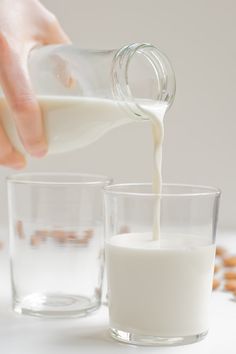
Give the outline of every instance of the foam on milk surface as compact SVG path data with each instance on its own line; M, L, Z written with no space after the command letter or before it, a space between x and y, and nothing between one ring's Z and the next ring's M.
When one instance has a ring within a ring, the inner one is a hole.
M152 234L153 233L129 233L125 234L112 236L110 240L107 243L114 246L135 249L163 250L164 249L179 249L186 250L198 247L209 246L209 242L208 242L207 238L203 239L193 235L173 234L166 234L162 235L159 240L154 240Z

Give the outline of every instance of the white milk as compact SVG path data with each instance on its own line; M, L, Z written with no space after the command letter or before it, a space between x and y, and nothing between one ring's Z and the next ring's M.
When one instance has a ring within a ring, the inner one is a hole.
M197 238L180 235L168 237L162 234L161 241L152 241L152 234L131 234L114 235L106 244L106 256L108 275L108 287L110 319L110 327L135 334L169 337L188 336L199 334L208 330L208 308L212 282L215 249L214 245L201 245Z
M117 102L107 99L90 98L66 96L39 96L38 99L43 115L49 146L49 154L60 153L81 148L92 143L98 139L108 131L120 125L132 122L132 118L129 118L127 114L120 106ZM0 116L3 121L5 129L10 139L16 148L23 152L24 149L19 139L11 113L4 98L0 97Z
M162 191L162 147L164 136L164 118L166 111L168 107L165 103L159 104L161 103L153 105L148 105L143 107L146 111L152 124L153 140L154 155L153 162L154 160L153 167L153 193L160 194ZM154 208L153 235L153 240L158 240L160 237L160 211L161 207L160 200L157 196L156 203Z

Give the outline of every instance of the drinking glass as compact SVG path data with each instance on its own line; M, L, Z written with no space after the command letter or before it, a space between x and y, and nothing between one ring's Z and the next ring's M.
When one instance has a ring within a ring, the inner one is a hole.
M117 340L133 344L152 345L177 345L195 342L205 337L208 331L208 310L212 287L215 251L215 239L220 193L218 189L203 186L168 184L163 186L161 194L153 194L151 184L119 184L105 187L105 232L106 238L105 249L108 283L108 298L110 325L110 333ZM160 236L158 240L153 238L154 227L160 222ZM157 213L157 205L161 207Z
M109 177L84 174L71 174L67 173L59 174L42 173L36 174L16 174L8 178L9 223L10 233L10 255L13 308L16 312L30 315L54 317L73 317L82 316L97 309L101 302L101 288L104 264L103 237L103 187L110 182Z

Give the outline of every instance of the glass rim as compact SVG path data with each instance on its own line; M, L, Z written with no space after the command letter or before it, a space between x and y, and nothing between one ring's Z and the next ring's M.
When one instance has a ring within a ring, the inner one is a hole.
M29 173L19 173L11 175L6 177L7 183L35 185L100 185L106 183L111 183L113 178L103 175L86 173L62 172L35 172ZM76 177L80 178L84 178L84 180L68 180L71 178L76 178ZM67 180L57 180L58 177L64 177L69 179ZM46 179L51 177L55 177L55 180Z
M103 188L105 194L121 196L149 197L192 197L215 196L219 197L221 195L221 191L219 188L205 185L201 185L174 183L163 183L163 186L170 187L177 187L189 189L199 189L199 191L189 192L161 193L145 192L139 191L141 192L127 190L129 191L123 190L115 190L116 188L123 187L125 188L130 187L138 187L153 186L150 182L148 183L128 183L112 184L108 185Z

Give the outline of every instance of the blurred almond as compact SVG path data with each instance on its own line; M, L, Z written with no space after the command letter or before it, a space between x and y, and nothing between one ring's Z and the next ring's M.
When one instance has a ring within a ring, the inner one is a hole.
M93 229L87 229L89 230L85 230L84 233L84 238L88 240L92 238L94 234L94 233Z
M25 237L23 223L21 220L18 220L16 223L15 228L17 236L21 239L24 239Z
M236 256L230 256L225 258L224 257L223 262L225 267L235 267L236 265Z
M39 239L40 237L42 241L45 241L46 239L50 234L51 233L47 230L36 230L35 233L35 235L39 237Z
M65 243L67 239L67 233L65 231L61 230L54 230L50 232L50 236L54 238L55 240L56 241L60 243Z
M218 279L214 278L213 281L212 289L215 290L220 286L220 281Z
M222 267L218 264L217 263L214 267L214 273L218 273L221 268Z
M236 272L230 271L224 273L224 278L229 280L233 279L236 280Z
M34 234L34 235L31 236L30 242L31 246L32 246L36 247L40 245L42 241L41 239L42 238L38 236Z
M125 225L121 226L121 227L119 231L120 234L125 234L130 232L130 228L126 225Z
M227 280L229 281L225 282L224 289L227 291L236 291L236 280Z
M224 247L218 246L216 248L216 256L222 256L226 253L226 249Z

